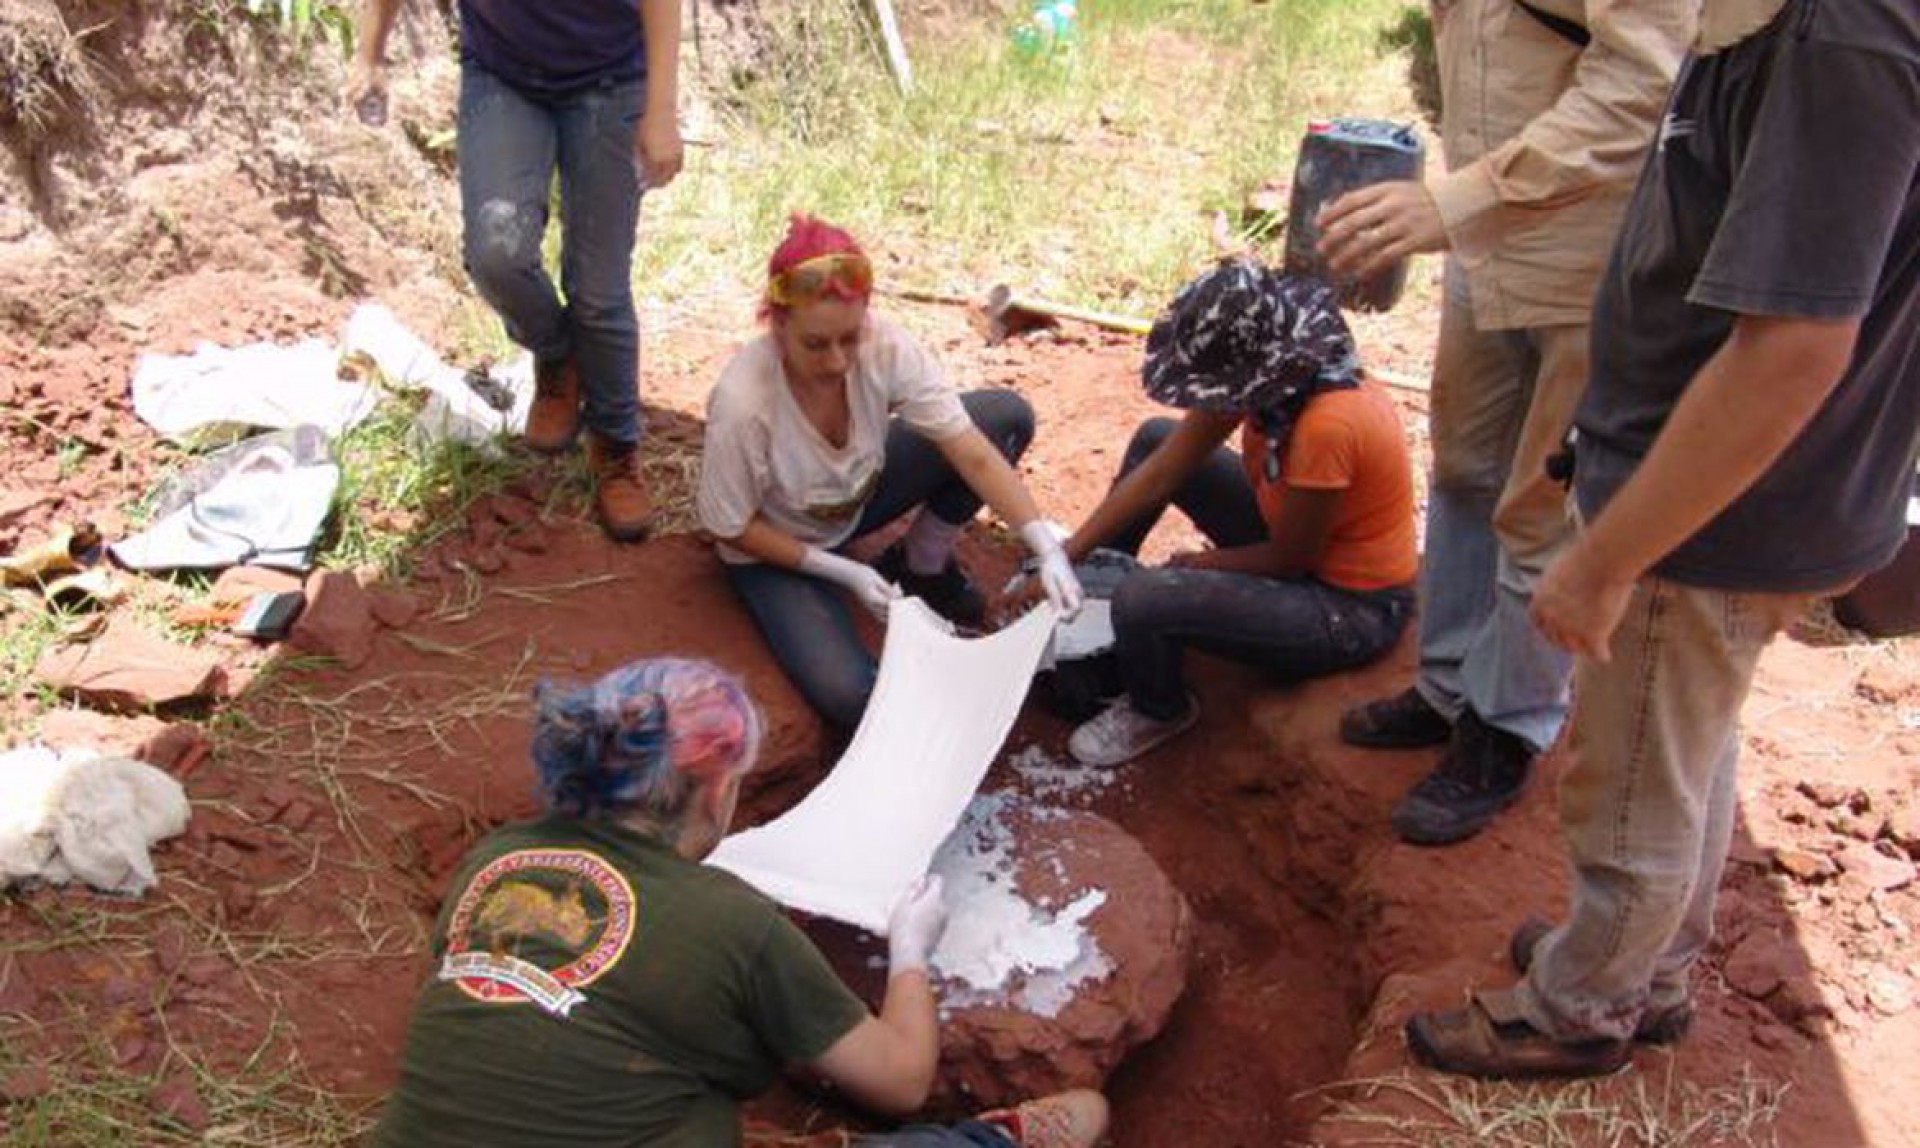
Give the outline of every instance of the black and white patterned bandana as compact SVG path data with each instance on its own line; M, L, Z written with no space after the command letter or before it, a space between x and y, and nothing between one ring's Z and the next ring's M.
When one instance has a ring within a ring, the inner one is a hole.
M1194 279L1181 289L1149 333L1142 379L1149 398L1176 408L1249 414L1270 443L1264 466L1269 482L1279 479L1280 456L1295 419L1308 400L1322 391L1355 387L1361 375L1354 342L1332 286L1312 277L1276 271L1246 260L1228 261Z

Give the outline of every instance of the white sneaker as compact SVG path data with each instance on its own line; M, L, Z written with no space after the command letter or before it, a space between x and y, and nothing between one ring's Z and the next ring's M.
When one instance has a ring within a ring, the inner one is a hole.
M1187 710L1178 717L1165 721L1142 714L1133 707L1127 697L1121 697L1100 714L1079 726L1069 738L1069 752L1079 762L1086 765L1107 767L1120 765L1146 753L1172 739L1192 726L1199 716L1198 702L1189 696Z

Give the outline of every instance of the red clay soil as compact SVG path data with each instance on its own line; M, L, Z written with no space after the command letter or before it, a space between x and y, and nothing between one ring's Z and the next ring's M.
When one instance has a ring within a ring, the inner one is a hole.
M123 906L47 890L5 900L0 929L24 945L5 962L0 1012L44 1024L65 1020L109 1036L116 1060L135 1071L159 1063L169 1039L218 1065L236 1065L264 1042L330 1087L372 1096L389 1083L409 999L425 970L420 947L441 880L479 831L532 810L524 755L528 691L538 676L586 677L646 653L700 654L740 669L774 719L764 786L747 813L763 818L795 798L831 751L725 591L708 550L689 537L614 547L567 513L544 511L537 483L472 508L469 529L418 557L417 618L375 636L374 655L359 671L282 666L238 705L249 721L186 778L197 814L187 837L160 850L161 889L144 904ZM1194 905L1198 943L1190 988L1167 1031L1113 1077L1117 1145L1260 1145L1341 1135L1338 1124L1311 1125L1323 1102L1299 1094L1331 1080L1394 1070L1405 1062L1396 1026L1411 1005L1448 1003L1469 983L1498 981L1504 932L1527 908L1554 909L1564 888L1546 777L1518 811L1481 839L1449 851L1419 851L1390 843L1385 814L1430 756L1351 752L1331 736L1339 708L1404 682L1412 656L1406 645L1382 666L1304 687L1276 687L1243 670L1202 666L1203 725L1083 802L1137 836ZM1897 798L1912 791L1920 677L1904 647L1822 646L1789 639L1771 654L1750 714L1745 833L1721 915L1722 935L1701 977L1702 1025L1677 1054L1642 1053L1639 1073L1713 1086L1743 1070L1797 1085L1786 1097L1783 1144L1916 1143L1905 1107L1852 1083L1916 1061L1915 1013L1895 1007L1915 971L1901 941L1920 920L1913 888L1866 892L1843 874L1804 883L1778 872L1765 846L1795 844L1817 854L1882 829ZM1042 440L1027 468L1044 502L1068 519L1094 502L1143 403L1133 389L1134 347L1103 339L965 353L970 335L950 335L963 378L1018 385L1042 410ZM77 902L110 919L116 943L37 947L70 931ZM1062 754L1063 725L1032 712L1011 739ZM689 411L701 377L653 381L653 393ZM1781 977L1729 967L1729 956L1778 934L1745 963L1778 963ZM1803 774L1839 787L1794 789Z
M213 752L182 767L196 814L189 834L159 850L160 888L136 904L46 889L0 899L0 1041L63 1056L93 1036L125 1071L154 1071L179 1048L219 1070L294 1062L322 1086L372 1100L390 1084L410 998L426 970L421 946L444 879L465 847L489 826L533 810L525 758L530 688L538 677L584 678L651 652L708 656L743 672L774 721L763 779L745 814L762 819L795 800L834 753L727 593L708 549L690 537L614 547L540 478L465 511L466 529L415 555L416 579L387 601L369 660L354 672L283 659L212 730ZM1502 982L1504 934L1526 911L1558 908L1566 888L1552 812L1552 762L1522 805L1482 838L1446 851L1420 851L1391 842L1387 812L1433 756L1349 751L1333 737L1339 709L1404 685L1413 659L1410 641L1379 666L1298 688L1200 661L1201 726L1078 802L1137 837L1194 906L1196 951L1189 989L1166 1031L1110 1079L1120 1148L1350 1140L1362 1125L1328 1116L1325 1083L1402 1070L1399 1023L1413 1006L1452 1003L1469 984ZM1720 914L1721 933L1698 976L1701 1016L1696 1035L1673 1052L1649 1051L1615 1088L1722 1087L1747 1074L1787 1084L1777 1138L1788 1145L1920 1144L1920 1122L1904 1100L1920 1071L1912 934L1920 925L1920 891L1895 868L1916 846L1912 808L1920 743L1920 659L1908 645L1835 644L1836 631L1810 628L1770 652L1749 711L1741 839ZM237 254L108 310L75 342L0 336L0 397L13 415L0 438L0 531L27 542L54 522L90 515L113 529L117 508L149 487L163 453L127 409L125 390L135 352L333 330L346 306L287 276L250 272ZM1153 410L1137 391L1137 342L1080 335L989 349L951 313L913 308L903 317L943 353L962 385L1017 386L1040 410L1040 439L1024 468L1045 507L1069 522L1098 501L1135 422ZM670 366L646 379L659 429L690 437L718 358L752 327L744 306L709 322L719 337L672 331ZM1430 314L1363 327L1368 352L1408 373ZM155 726L68 713L53 725L137 745ZM1063 756L1064 726L1035 711L1010 740ZM403 293L402 313L432 333L437 309ZM1195 541L1178 522L1155 538L1154 555ZM1392 1115L1405 1100L1359 1095L1361 1112ZM1423 440L1419 395L1403 402L1412 440ZM1005 567L977 538L967 552L982 569ZM376 287L410 281L389 267ZM282 267L301 249L283 236ZM272 237L271 222L236 223ZM792 1096L768 1111L795 1115Z

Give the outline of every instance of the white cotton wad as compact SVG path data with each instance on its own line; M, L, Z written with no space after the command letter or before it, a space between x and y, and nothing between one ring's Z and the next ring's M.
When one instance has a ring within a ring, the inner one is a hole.
M153 844L184 831L191 812L183 789L175 779L147 763L125 758L62 753L35 744L0 753L0 888L37 880L59 885L79 881L104 892L139 896L156 881L149 851Z
M942 876L949 910L948 926L930 962L942 979L942 1007L965 1008L983 1004L1005 1004L1037 1016L1054 1017L1072 1001L1077 985L1106 977L1114 967L1084 923L1107 899L1101 889L1082 889L1065 904L1053 910L1024 898L1016 887L1016 838L1003 817L1017 809L1028 816L1045 816L1046 811L997 794L978 797L933 862L933 872Z

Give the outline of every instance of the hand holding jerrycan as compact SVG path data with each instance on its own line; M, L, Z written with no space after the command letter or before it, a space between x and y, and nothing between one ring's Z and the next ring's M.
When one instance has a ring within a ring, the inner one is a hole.
M1291 192L1284 263L1285 270L1333 281L1343 305L1357 310L1384 311L1394 306L1403 290L1408 270L1405 258L1363 280L1336 279L1316 249L1322 234L1317 219L1322 208L1346 193L1378 182L1421 179L1425 157L1424 145L1412 126L1374 119L1342 118L1311 122L1301 144Z

